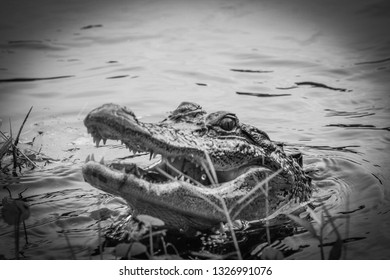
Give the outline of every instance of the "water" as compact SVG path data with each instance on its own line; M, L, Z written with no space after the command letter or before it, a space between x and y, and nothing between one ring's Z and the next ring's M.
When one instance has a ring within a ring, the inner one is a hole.
M40 1L3 1L0 13L0 114L2 132L9 132L9 117L15 134L29 108L35 106L21 135L22 143L34 140L33 149L40 150L48 158L42 159L41 170L27 171L18 179L1 174L1 186L9 185L14 197L28 186L23 195L31 206L31 216L26 223L30 243L23 249L26 258L70 258L68 239L78 258L88 258L98 245L97 223L93 213L100 207L108 207L114 219L125 212L127 206L119 199L113 200L83 182L80 169L86 155L93 152L109 158L127 153L113 141L96 150L82 123L83 118L93 108L107 102L119 103L130 108L145 121L160 121L182 101L196 101L209 112L223 109L235 112L241 121L252 124L266 131L273 140L281 141L303 153L305 168L312 170L320 197L327 197L325 204L333 216L346 211L349 218L337 221L341 233L347 240L345 257L355 259L388 259L390 255L390 204L389 113L390 107L389 90L390 38L387 30L390 8L386 1L297 1L221 1L109 1ZM288 258L319 259L318 242L307 233L292 235L288 240L302 249ZM0 220L0 254L7 258L13 258L13 229ZM0 192L1 199L9 194L2 188ZM102 227L110 224L111 218L103 222Z

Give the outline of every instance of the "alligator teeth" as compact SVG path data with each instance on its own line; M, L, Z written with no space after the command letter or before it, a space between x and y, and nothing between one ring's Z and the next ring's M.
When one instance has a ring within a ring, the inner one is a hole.
M92 154L90 158L91 161L95 161L94 154Z
M88 155L85 160L85 164L86 163L90 161L90 155Z
M104 165L104 157L102 157L100 161L100 164Z
M126 171L124 166L121 171L121 172L126 174Z
M102 138L96 138L95 143L96 141L96 147L100 147L99 146L101 139Z

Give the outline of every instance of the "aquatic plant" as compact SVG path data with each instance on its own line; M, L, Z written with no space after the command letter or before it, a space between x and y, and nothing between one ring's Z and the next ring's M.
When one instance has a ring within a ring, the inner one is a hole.
M303 219L291 214L286 214L290 219L305 229L315 238L319 241L321 259L325 260L324 245L324 231L327 225L331 225L332 229L336 236L336 240L333 245L328 255L328 259L340 259L342 254L343 246L343 242L341 236L337 227L334 222L337 217L331 216L326 206L321 202L321 206L323 210L320 217L308 206L307 209L312 219L316 222L319 227L318 231L315 229L312 223L307 220Z

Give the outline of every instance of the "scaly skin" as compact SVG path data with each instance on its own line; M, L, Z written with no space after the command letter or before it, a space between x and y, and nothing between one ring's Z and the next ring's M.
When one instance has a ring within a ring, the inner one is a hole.
M298 162L293 157L286 155L282 148L271 141L266 133L250 125L241 123L233 113L222 111L208 114L196 103L183 102L168 118L158 123L143 123L138 120L132 111L114 104L106 104L90 112L85 119L84 123L98 145L101 140L105 143L106 139L120 140L131 150L138 152L149 152L151 156L161 154L162 161L143 170L134 164L112 163L108 166L88 159L83 168L83 174L86 181L104 191L123 197L137 213L150 215L162 219L168 226L186 230L208 228L227 220L221 202L223 198L232 219L254 220L264 218L266 214L264 191L256 187L262 180L268 180L268 213L272 213L292 201L299 202L305 201L310 197L312 190L310 179L306 176Z

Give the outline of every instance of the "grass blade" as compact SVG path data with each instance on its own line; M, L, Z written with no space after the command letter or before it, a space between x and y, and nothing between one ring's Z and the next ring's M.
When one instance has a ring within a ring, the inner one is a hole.
M290 214L285 214L285 215L300 226L304 228L309 231L312 235L314 237L318 239L319 237L317 233L312 224L308 221L300 218L294 215Z
M319 218L317 214L309 207L307 207L306 211L309 212L310 215L313 220L314 220L321 228L323 223L321 218Z
M30 113L33 108L33 107L32 105L28 112L20 128L19 129L17 136L15 139L14 145L16 146L18 145L19 137L24 126L28 118Z
M6 141L10 141L12 146L27 160L31 163L34 167L39 168L38 165L37 165L26 155L16 146L12 143L12 137L8 137L1 131L0 130L0 134Z
M0 158L1 160L4 155L8 150L11 145L12 147L12 139L10 138L6 138L6 141L5 141L0 149Z
M225 202L223 198L220 198L223 208L225 215L227 219L228 226L232 236L233 241L237 255L238 259L242 260L242 256L238 243L233 227L233 224L228 210Z

